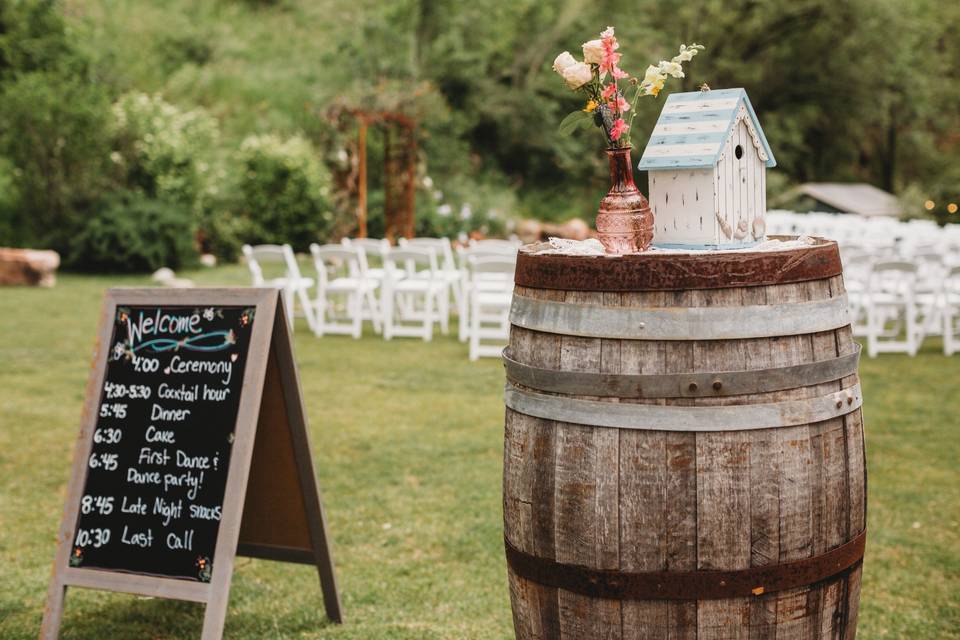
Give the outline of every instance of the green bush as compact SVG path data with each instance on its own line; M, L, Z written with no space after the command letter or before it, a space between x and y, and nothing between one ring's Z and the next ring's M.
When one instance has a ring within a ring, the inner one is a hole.
M155 95L133 92L121 96L113 105L113 134L114 150L110 157L123 176L123 182L128 188L142 191L148 196L181 204L195 213L199 212L201 197L209 181L215 177L216 162L214 156L219 134L217 121L201 108L185 111Z
M19 195L15 224L24 242L63 249L71 220L87 210L102 194L108 183L106 129L109 114L108 103L102 89L81 79L54 72L34 72L21 75L0 93L0 151L13 165L13 185Z
M258 243L289 243L302 251L312 242L322 242L328 240L336 222L331 197L331 180L328 171L319 160L317 152L306 138L296 136L283 140L273 135L249 136L241 145L238 156L235 214L241 221L237 222L247 235L246 241Z
M0 156L0 246L20 246L23 241L21 235L23 231L22 226L17 224L20 219L17 211L18 195L14 186L13 173L13 167L7 159Z
M68 37L59 3L50 0L30 1L5 0L0 3L0 78L0 85L16 79L20 73L57 70L83 75L87 62L77 52Z
M233 262L237 260L240 254L242 244L255 238L252 221L244 217L234 215L228 207L220 202L211 202L209 206L204 208L200 218L198 236L201 249L204 253L211 253L222 261Z
M58 3L47 0L42 2L0 2L0 153L4 172L0 227L4 243L50 247L61 250L65 247L72 219L82 214L101 196L109 181L106 127L109 119L109 103L106 90L91 74L87 60L74 46L68 35Z
M191 214L183 205L150 198L138 192L120 191L106 197L70 240L66 265L81 270L103 272L147 272L163 267L175 269L194 264L196 260L195 229Z

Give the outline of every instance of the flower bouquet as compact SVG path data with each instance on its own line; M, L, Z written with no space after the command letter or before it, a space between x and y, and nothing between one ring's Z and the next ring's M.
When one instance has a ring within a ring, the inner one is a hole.
M567 135L580 128L595 125L603 131L608 145L607 154L610 162L611 188L601 202L596 223L599 238L608 253L619 254L648 250L653 237L653 216L647 201L634 184L630 155L630 133L638 101L643 96L658 96L669 77L684 78L683 63L691 60L704 46L697 44L681 45L677 55L656 65L649 65L642 79L634 77L619 67L621 56L613 27L608 27L599 37L582 44L583 61L579 61L566 51L556 57L553 67L570 89L586 95L585 107L567 115L560 124L560 133ZM633 94L629 102L624 94L632 88Z

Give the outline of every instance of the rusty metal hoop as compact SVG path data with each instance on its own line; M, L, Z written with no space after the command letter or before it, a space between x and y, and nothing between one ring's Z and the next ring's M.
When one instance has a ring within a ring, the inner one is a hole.
M800 250L705 252L685 254L681 253L647 252L620 256L576 256L535 254L528 250L519 251L514 283L522 287L565 290L625 292L660 290L710 289L794 283L824 279L843 274L837 242L817 238L816 243ZM771 239L791 240L796 238L771 235Z
M806 586L836 579L855 568L863 559L867 530L863 530L851 540L825 553L804 559L780 564L737 570L726 570L624 572L617 570L599 570L577 565L563 563L522 552L505 537L506 559L515 574L544 586L557 588L592 597L625 600L704 600L754 596Z

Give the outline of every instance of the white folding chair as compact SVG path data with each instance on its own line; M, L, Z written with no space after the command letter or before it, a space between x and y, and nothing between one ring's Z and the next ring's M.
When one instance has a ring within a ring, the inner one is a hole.
M471 239L468 244L472 248L482 249L490 251L491 253L496 252L502 253L505 255L515 255L522 243L518 241L499 239L487 239L475 240Z
M469 349L469 360L474 361L482 357L499 357L509 338L509 314L512 298L516 257L496 256L473 256L468 259L470 310ZM483 344L483 340L495 340L496 344Z
M345 246L355 247L362 250L365 256L367 263L367 272L369 277L379 282L383 281L384 271L382 264L383 257L390 251L391 247L389 241L385 239L363 238L342 238L341 243ZM374 261L376 261L380 266L374 266Z
M424 247L433 249L437 254L439 274L447 283L449 292L452 294L455 307L459 310L464 299L463 291L460 286L461 275L455 261L452 246L449 238L444 237L436 238L425 237L408 239L400 237L397 245L402 248L411 247Z
M915 297L917 267L912 263L900 261L877 262L872 269L866 300L868 355L873 357L882 352L900 352L915 356L923 338L922 329L918 322L918 312Z
M383 316L383 336L388 340L394 337L420 337L427 342L432 339L434 322L438 321L444 334L449 330L449 284L440 271L435 250L425 247L409 247L391 250L384 258L385 273L381 301Z
M945 355L950 356L960 351L960 266L953 266L943 280L941 304L941 317L943 325L943 346Z
M253 246L246 244L241 247L252 276L253 286L266 286L281 289L291 329L293 328L294 316L296 312L295 303L299 299L300 307L310 329L316 331L315 318L308 291L314 284L312 279L302 276L294 253L290 245L259 245ZM283 275L271 277L265 276L264 265L274 266L279 264Z
M925 248L914 247L915 251L912 261L917 267L917 281L915 295L919 316L918 321L922 328L923 336L932 336L941 335L942 323L941 315L944 280L948 271L943 254L925 245Z
M854 336L862 337L867 335L867 322L866 305L868 297L868 288L874 260L868 253L856 253L849 257L843 258L843 276L849 302L850 319Z
M318 275L316 306L316 323L315 334L322 337L325 333L350 335L359 340L362 334L363 308L366 299L379 285L366 277L366 265L362 252L356 248L339 245L319 245L315 243L309 246Z
M467 342L469 338L470 318L470 294L471 280L468 263L471 259L483 257L501 257L516 260L518 245L508 241L498 240L486 240L478 242L473 240L467 247L458 246L456 250L460 271L460 285L462 294L458 311L458 339L462 342ZM480 275L481 279L505 279L504 275L493 272ZM508 279L512 284L512 272Z
M385 239L361 238L342 238L341 245L358 249L360 262L364 264L367 280L377 285L369 288L365 294L361 310L363 320L371 320L376 333L381 333L382 315L381 301L379 295L382 294L384 277L383 258L391 249L390 243ZM375 263L379 266L370 266Z

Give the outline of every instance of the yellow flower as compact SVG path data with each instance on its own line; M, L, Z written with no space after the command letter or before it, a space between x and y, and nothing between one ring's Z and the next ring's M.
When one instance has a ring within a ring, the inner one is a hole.
M649 95L657 96L664 86L668 76L663 72L659 66L654 65L650 65L647 69L641 85L644 94Z
M597 101L591 99L587 103L583 110L588 113L592 112L596 109L598 105Z
M657 65L649 65L645 73L643 84L651 84L665 76Z

